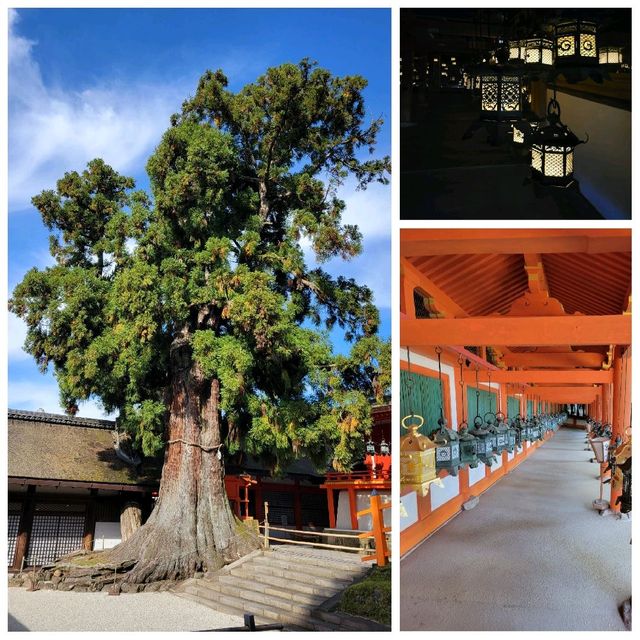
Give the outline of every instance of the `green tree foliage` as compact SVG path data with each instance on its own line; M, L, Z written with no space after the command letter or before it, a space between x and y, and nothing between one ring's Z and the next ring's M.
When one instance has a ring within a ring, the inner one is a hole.
M80 400L97 397L107 411L119 411L119 420L146 455L162 449L172 376L171 350L188 343L191 365L202 379L219 381L221 417L228 450L258 455L280 470L296 455L308 455L321 465L331 458L336 468L346 469L360 452L362 436L370 427L370 403L383 397L390 387L390 345L377 338L378 316L369 288L306 265L301 241L312 246L319 264L338 255L346 260L361 252L361 236L356 226L341 223L345 204L337 195L340 184L351 175L363 189L372 181L388 182L389 158L371 159L381 120L366 125L362 92L367 82L359 76L336 77L306 60L273 68L235 94L221 71L205 73L194 96L183 104L147 164L152 194L134 191L134 182L96 158L82 173L68 172L53 189L32 198L52 234L50 245L56 265L45 270L31 269L15 290L9 307L28 324L26 347L43 370L54 367L63 405L72 413ZM353 344L349 356L335 356L326 336L336 324Z

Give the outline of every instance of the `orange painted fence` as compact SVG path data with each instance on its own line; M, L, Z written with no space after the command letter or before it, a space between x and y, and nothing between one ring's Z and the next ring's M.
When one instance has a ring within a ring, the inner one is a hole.
M362 561L375 560L379 567L385 566L391 555L388 547L386 534L391 532L391 527L385 527L383 510L391 508L391 502L382 503L380 495L372 495L370 498L370 507L357 513L358 517L371 514L372 524L372 531L360 534L359 538L373 537L375 542L375 554L362 557Z
M382 503L382 497L378 494L370 496L370 508L357 512L358 517L371 514L372 529L361 533L347 534L343 533L299 530L271 526L268 519L269 509L268 501L264 503L265 522L257 526L263 531L263 544L265 549L269 549L271 541L284 544L305 545L314 547L354 552L361 552L361 547L331 544L317 542L314 538L323 537L337 537L345 539L373 539L375 544L375 550L373 554L363 556L360 560L365 561L374 560L378 566L385 566L392 556L387 541L387 534L391 533L391 528L384 525L384 511L391 508L391 502ZM311 537L307 540L289 539L270 535L273 531L293 534L297 537L307 535Z

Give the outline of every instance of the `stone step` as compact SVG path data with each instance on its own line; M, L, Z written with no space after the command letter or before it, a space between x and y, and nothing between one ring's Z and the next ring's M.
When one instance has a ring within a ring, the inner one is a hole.
M269 596L273 596L312 607L316 607L327 599L321 595L310 593L302 593L295 590L295 586L283 587L266 584L254 579L231 574L219 576L219 583L224 587L228 585L234 586L245 590L247 599L252 599L254 591L255 592Z
M202 605L230 615L234 615L243 618L245 613L254 613L256 624L269 624L273 623L273 619L256 615L254 611L246 611L242 608L231 606L227 604L223 604L217 601L213 601L209 598L196 595L192 593L184 591L177 592L176 590L175 595L184 598ZM238 622L238 626L242 626L243 622L242 620Z
M295 572L296 579L301 580L305 580L320 587L327 588L338 591L343 589L350 585L353 581L351 577L347 578L335 578ZM257 564L251 569L257 574L276 576L280 578L288 579L294 572L290 567L284 566L276 566L275 562L265 564Z
M277 567L285 569L294 575L302 575L309 576L309 582L313 577L330 578L350 583L356 578L362 576L368 571L368 567L358 568L344 568L324 567L313 564L309 564L297 562L294 558L276 555L258 557L254 558L252 564L256 565Z
M384 626L369 620L340 612L332 612L320 610L314 611L314 617L333 625L343 630L365 631L372 630L376 628L384 628Z
M257 623L264 624L279 622L288 625L292 624L305 629L312 629L316 621L311 620L310 610L295 611L291 609L282 609L275 604L276 599L272 597L271 602L261 602L254 599L250 600L244 596L242 591L233 587L227 589L228 585L216 585L221 589L217 590L210 585L202 586L190 585L183 594L184 595L214 609L237 615L244 615L244 613L250 613L254 615Z
M228 595L245 599L252 602L285 612L297 615L309 615L312 610L316 608L317 603L303 603L293 600L290 595L280 596L255 590L250 587L251 582L233 576L229 576L230 580L225 581L220 583L220 592L221 596Z
M249 566L247 569L241 566L230 570L230 574L242 578L254 580L263 584L270 585L277 587L289 588L296 592L317 595L327 599L329 598L342 588L342 583L327 580L331 585L321 586L315 580L311 583L305 582L295 579L290 576L285 577L278 575L273 575L263 570L265 567L259 567Z
M295 558L298 561L308 564L324 567L333 567L337 568L352 567L360 567L364 565L358 553L340 552L332 552L329 550L318 549L310 547L287 545L273 545L270 549L271 553Z

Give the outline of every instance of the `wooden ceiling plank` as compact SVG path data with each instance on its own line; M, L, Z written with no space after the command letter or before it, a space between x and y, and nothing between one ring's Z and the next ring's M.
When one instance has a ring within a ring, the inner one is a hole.
M476 346L496 345L515 346L600 345L612 344L626 345L631 343L631 317L627 315L586 316L525 317L508 317L500 316L415 320L402 318L400 329L402 346L462 344Z

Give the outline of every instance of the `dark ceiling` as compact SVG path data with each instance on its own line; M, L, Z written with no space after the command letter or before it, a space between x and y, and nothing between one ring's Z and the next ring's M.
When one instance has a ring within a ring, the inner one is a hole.
M631 9L476 9L401 9L401 49L403 57L437 54L459 55L462 62L476 58L478 54L493 49L498 38L520 38L542 33L555 20L572 17L595 21L598 25L599 44L604 45L613 44L624 47L631 45Z

